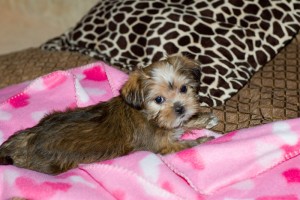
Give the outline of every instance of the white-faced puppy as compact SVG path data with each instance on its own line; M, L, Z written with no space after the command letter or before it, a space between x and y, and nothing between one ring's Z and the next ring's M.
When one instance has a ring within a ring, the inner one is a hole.
M202 113L200 108L197 94L200 78L200 71L198 62L180 56L173 56L154 63L144 69L137 70L131 74L121 90L121 95L113 98L109 101L83 108L70 109L64 112L55 112L44 117L36 126L17 132L0 146L0 164L12 164L16 166L50 174L57 174L76 167L81 163L89 163L109 159L135 151L144 150L162 154L174 152L191 147L211 139L211 137L202 137L195 140L182 141L178 139L184 132L193 129L210 128L217 124L217 120L211 113Z

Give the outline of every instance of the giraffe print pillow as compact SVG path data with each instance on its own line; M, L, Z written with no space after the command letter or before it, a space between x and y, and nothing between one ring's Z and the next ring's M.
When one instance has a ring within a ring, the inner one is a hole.
M159 1L153 0L100 0L72 29L58 37L52 39L42 45L42 49L53 50L62 50L77 51L130 71L136 69L137 66L146 66L150 63L158 60L167 55L182 54L200 61L202 73L199 95L203 106L214 106L222 104L246 84L253 74L274 57L298 31L300 27L300 4L298 0L283 1L267 0L254 1L250 0L214 0L210 1L198 0L163 0Z

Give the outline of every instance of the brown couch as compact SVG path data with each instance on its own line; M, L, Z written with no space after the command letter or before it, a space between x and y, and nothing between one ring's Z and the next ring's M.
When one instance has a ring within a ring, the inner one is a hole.
M274 121L300 117L300 32L290 44L285 47L275 58L254 75L246 86L222 106L211 108L204 108L204 110L211 110L220 118L220 123L213 130L224 133L238 129L245 128ZM96 61L95 59L73 52L50 52L41 50L38 48L32 48L25 50L0 56L0 73L1 75L0 88L10 85L33 79L44 74L57 70L64 70Z

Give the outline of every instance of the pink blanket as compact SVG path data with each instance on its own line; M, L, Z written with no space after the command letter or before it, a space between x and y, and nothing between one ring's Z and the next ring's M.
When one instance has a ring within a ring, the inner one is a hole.
M287 121L283 121L229 133L212 141L199 146L166 156L157 155L150 152L138 152L108 161L84 165L57 176L51 176L12 166L0 166L0 199L8 199L12 197L21 197L40 200L55 199L144 199L190 199L240 199L275 200L287 200L300 199L300 118ZM55 110L63 110L67 107L84 106L107 100L119 94L118 90L127 78L127 75L100 62L66 71L57 71L32 81L13 86L0 90L0 144L16 131L35 125L45 114ZM207 130L202 130L190 135L185 135L186 138L193 138L203 134L215 134Z

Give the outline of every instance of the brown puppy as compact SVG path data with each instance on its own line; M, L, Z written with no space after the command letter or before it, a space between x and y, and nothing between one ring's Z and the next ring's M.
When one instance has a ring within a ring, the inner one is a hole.
M144 69L133 72L121 90L121 95L105 102L83 108L78 108L61 112L55 112L43 118L36 126L17 132L0 146L0 164L12 164L16 166L50 174L57 174L76 167L81 163L89 163L109 159L135 151L144 150L162 154L174 152L191 147L211 139L211 137L201 137L196 140L180 141L180 137L184 132L192 129L209 128L217 124L217 120L211 113L201 113L197 94L200 78L199 63L180 56L174 56L152 64Z

